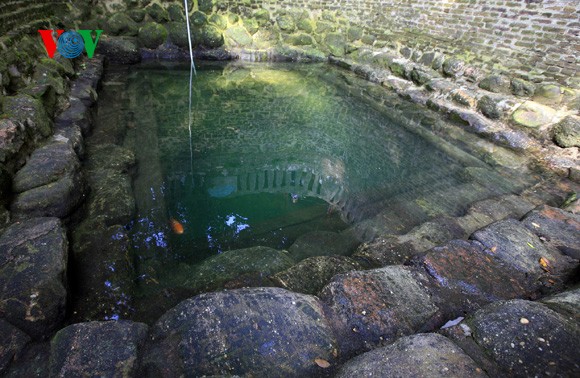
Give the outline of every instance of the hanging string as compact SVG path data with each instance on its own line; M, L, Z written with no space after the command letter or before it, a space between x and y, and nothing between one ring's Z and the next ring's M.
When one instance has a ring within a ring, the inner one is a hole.
M196 70L193 58L193 54L191 37L190 26L190 22L188 14L188 9L189 9L187 0L184 0L185 9L185 13L187 29L189 47L190 55L191 66L193 70L193 72L197 77Z

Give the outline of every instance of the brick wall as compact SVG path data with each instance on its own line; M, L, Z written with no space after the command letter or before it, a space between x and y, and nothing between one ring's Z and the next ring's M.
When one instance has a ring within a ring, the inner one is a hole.
M464 60L476 66L484 67L486 71L506 71L534 77L538 80L544 79L579 85L580 81L580 0L277 0L251 0L252 7L263 7L270 10L294 7L315 10L342 10L349 18L380 38L396 42L424 51L439 51L449 55L459 55ZM230 0L230 4L248 4L247 0Z
M22 31L22 30L33 29L36 24L41 21L61 13L67 12L67 0L0 0L0 36Z

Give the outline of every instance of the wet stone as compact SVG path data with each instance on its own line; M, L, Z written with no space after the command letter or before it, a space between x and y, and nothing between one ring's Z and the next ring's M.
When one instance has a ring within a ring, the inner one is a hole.
M132 171L136 164L135 155L132 150L110 143L107 143L90 146L88 150L90 157L85 166L88 170L92 171L100 169L110 170L121 173L127 173Z
M580 326L575 322L551 310L540 303L521 300L512 300L505 302L496 302L475 313L468 323L472 329L475 340L495 361L504 371L504 374L515 377L548 376L578 376L580 372L580 362L577 346L580 341Z
M198 292L214 290L222 287L226 282L231 281L244 274L255 274L262 277L267 277L278 272L290 268L295 262L286 251L280 251L266 247L258 246L249 248L223 252L204 261L199 265L193 268L187 269L185 273L186 278L182 286L192 289Z
M544 205L528 214L522 222L525 227L540 237L543 242L555 247L565 254L575 259L580 260L580 215L575 214L556 208Z
M14 177L13 184L13 190L17 193L19 193L41 186L54 182L68 174L72 174L80 169L80 163L76 154L69 144L56 142L46 145L35 150L32 154L23 168L18 171Z
M30 341L30 337L0 317L0 374L6 372L8 366L21 352L26 344Z
M84 158L85 154L85 149L84 140L82 135L81 128L77 125L73 124L69 125L55 124L54 130L53 141L61 143L67 143L75 152L80 159Z
M569 275L576 265L573 260L554 249L543 244L540 239L521 223L512 219L506 219L492 224L475 232L471 238L480 242L498 259L508 266L527 275L534 286L546 277L554 281L559 280L566 281Z
M84 200L87 192L86 182L82 173L78 171L74 171L65 175L58 180L51 183L28 190L17 195L12 203L10 208L16 218L20 219L34 217L44 216L64 218L70 215L73 211L77 209Z
M568 116L561 121L555 126L553 130L554 136L554 140L559 146L564 148L575 147L580 147L580 118L578 117Z
M453 318L478 309L484 305L497 300L517 298L526 296L528 292L523 285L524 275L515 273L511 267L503 265L501 261L495 258L492 252L488 251L478 242L458 240L454 240L441 247L435 247L425 254L420 256L416 256L412 261L414 265L424 268L433 282L432 289L436 291L436 299L439 308L445 311L447 316Z
M400 337L414 333L431 327L430 323L439 310L435 305L427 291L420 285L410 268L399 266L393 266L367 271L357 271L338 275L322 290L320 297L332 310L331 322L336 331L340 344L340 348L342 356L349 356L393 342Z
M548 297L543 298L541 302L553 310L565 316L580 322L580 287L575 289L571 290Z
M327 371L316 364L315 359L327 360L331 367L336 365L337 347L334 335L323 313L322 305L316 297L291 292L278 288L255 288L203 294L182 302L162 316L152 329L150 345L143 359L141 374L151 376L251 375L272 377L317 376Z
M286 289L296 292L315 295L337 274L355 270L363 269L363 264L352 258L344 256L318 256L308 258L289 268L276 274L271 277L272 281L277 284Z
M353 252L359 243L350 233L337 233L326 231L313 231L299 237L289 249L290 254L294 260L299 261L308 257L328 255L347 255Z
M24 124L10 119L0 119L0 163L6 163L19 153L27 138Z
M64 126L77 125L81 130L84 137L89 134L91 129L92 123L92 115L90 110L80 99L74 98L70 98L70 105L68 108L55 118L55 125L60 126Z
M499 221L508 218L519 219L534 208L535 206L521 197L512 194L508 194L486 200L478 201L470 206L467 212L469 214L480 214L490 218L493 221Z
M408 260L410 257L434 247L433 243L423 239L411 238L404 240L397 236L389 236L376 239L369 243L365 243L360 246L353 255L354 258L361 259L365 261L369 264L376 267L380 267L388 265L396 265L401 264Z
M379 348L363 354L345 363L336 376L337 378L364 377L439 377L443 378L454 377L460 378L467 377L486 377L487 375L477 366L473 360L451 341L445 337L437 334L418 334L401 338L394 343L385 347Z
M132 220L135 213L135 201L131 184L131 179L128 175L120 173L110 169L101 169L93 171L89 177L89 183L92 188L88 206L90 216L102 219L107 225L126 224Z
M97 52L102 54L109 58L110 62L121 64L134 64L141 61L141 56L137 44L136 38L132 37L122 37L102 36L99 40Z
M139 353L146 339L148 328L146 324L125 321L117 322L90 322L71 325L59 331L53 338L51 342L50 365L50 376L93 376L97 371L99 376L120 377L130 377L135 375Z
M72 288L73 306L73 314L72 318L76 321L127 319L132 315L132 302L135 292L135 273L133 267L129 238L124 227L117 225L107 227L100 222L89 219L77 226L72 233L72 266L71 275L77 284Z
M551 122L556 113L555 110L547 106L539 104L534 102L528 101L517 108L512 114L511 119L514 124L529 128L537 128L545 125Z
M66 289L66 277L68 246L65 231L58 218L35 218L15 224L6 229L0 238L0 311L5 319L34 338L39 338L50 334L64 319L67 294Z
M17 95L15 96L8 96L3 99L2 109L12 120L17 121L24 125L28 135L31 139L36 141L49 136L52 131L52 123L45 110L41 100L39 100L27 95Z
M490 75L485 78L479 83L479 87L485 90L496 93L506 93L506 94L510 92L510 79L505 76L501 75Z

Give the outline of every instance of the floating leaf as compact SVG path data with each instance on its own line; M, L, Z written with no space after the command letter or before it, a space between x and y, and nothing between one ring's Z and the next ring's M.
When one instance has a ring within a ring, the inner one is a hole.
M536 228L540 228L540 225L536 223L532 222L531 224Z
M532 248L535 249L535 247L529 242L527 242L527 245Z
M495 253L497 249L497 246L494 246L489 250L493 253Z
M520 323L525 325L528 324L529 324L529 320L526 318L522 317L521 319L520 317Z
M317 358L314 360L317 365L322 368L326 368L330 367L330 363L326 360L319 358Z
M547 272L549 272L550 263L548 262L550 261L543 257L540 257L539 262L541 268Z

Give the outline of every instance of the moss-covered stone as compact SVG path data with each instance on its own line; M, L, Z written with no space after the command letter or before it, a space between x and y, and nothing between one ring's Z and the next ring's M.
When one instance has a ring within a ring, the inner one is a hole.
M493 74L495 75L490 75L486 77L479 83L479 87L485 90L496 93L510 93L510 79L502 75Z
M138 26L136 22L125 13L116 13L109 18L105 26L105 31L113 35L123 35L136 36L138 33Z
M4 98L3 104L3 110L6 115L13 120L21 123L24 127L28 136L34 140L38 140L49 136L52 131L52 123L45 110L41 101L30 96L26 95L17 95L15 96L8 96Z
M184 48L188 48L189 44L187 31L187 27L185 22L170 22L165 25L168 33L168 41L174 44L179 47ZM199 43L199 37L197 41Z
M478 102L478 110L488 118L493 119L498 119L502 117L503 113L502 109L499 105L499 100L491 96L486 95L480 98Z
M313 21L308 18L304 18L300 20L299 20L297 24L297 28L307 33L312 33L314 29L314 25Z
M345 56L346 52L346 41L343 35L336 33L329 33L324 40L325 47L327 47L331 54L340 57Z
M167 7L167 11L170 19L172 21L177 21L177 22L186 20L185 19L185 12L181 4L176 3L172 3Z
M270 13L268 10L264 9L259 9L254 13L254 17L258 23L261 27L266 25L270 23L271 17Z
M535 92L535 85L525 80L518 78L513 78L511 81L510 88L512 93L517 96L527 97L528 96L533 96Z
M161 45L167 39L168 33L166 29L163 25L153 22L151 22L146 24L140 28L138 38L140 45L147 48L154 49Z
M375 43L376 39L376 36L371 34L366 34L362 36L361 41L365 44L371 46Z
M336 21L336 17L335 13L331 11L326 10L321 13L320 18L323 20L331 22L335 22Z
M537 128L551 122L555 115L555 110L549 107L531 101L527 101L519 107L512 115L512 122L517 125L529 128Z
M309 45L313 45L314 43L314 39L310 35L302 33L298 33L300 34L296 34L288 36L285 40L285 41L291 45L298 46Z
M229 23L231 24L235 24L239 22L240 18L237 14L233 13L229 13L227 17Z
M462 75L465 68L465 63L461 60L454 58L450 58L446 60L445 60L442 66L444 74L447 76L453 77L457 77Z
M433 78L433 75L428 71L422 68L416 67L414 67L410 74L410 77L412 81L416 84L420 86L423 85L428 82Z
M168 12L160 5L158 3L154 3L144 9L146 10L146 11L153 20L159 23L169 22L170 18Z
M134 21L137 22L142 22L146 14L145 10L141 9L132 9L127 11L127 15Z
M316 24L316 32L320 34L322 34L336 31L336 25L332 23L325 21L317 21Z
M546 105L558 105L562 100L562 91L560 86L555 84L550 84L541 86L537 89L533 98L533 101Z
M214 3L214 0L198 0L198 6L199 10L208 14L212 12Z
M292 32L295 30L296 26L294 19L290 14L283 14L279 16L278 16L276 20L279 28L283 31L288 32Z
M353 41L359 40L362 38L363 34L363 29L359 27L353 26L348 29L347 36L348 40L352 42Z
M554 128L554 141L561 147L567 148L572 147L580 147L580 118L572 116L568 116L558 123Z
M227 43L227 45L232 46L237 46L244 47L252 45L253 40L250 34L246 30L243 26L237 25L229 28L224 32Z
M221 15L216 13L217 14L212 14L209 18L209 22L216 26L218 28L223 30L227 28L228 25L227 20L224 16Z
M207 25L202 28L201 36L202 40L202 44L207 47L214 48L220 47L224 44L224 40L222 32L215 27L210 25Z
M254 35L259 29L259 25L257 21L254 19L245 19L243 23L245 28L248 32L250 35Z
M191 23L196 26L202 26L206 24L207 22L207 17L204 13L199 11L194 11L190 17L190 19Z

